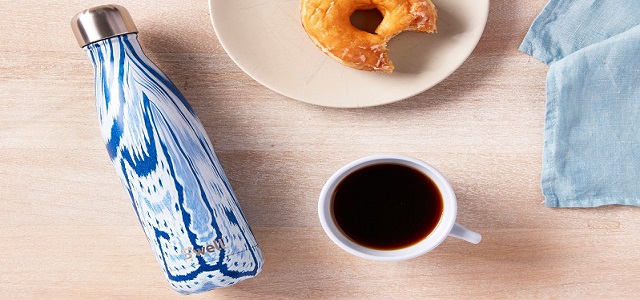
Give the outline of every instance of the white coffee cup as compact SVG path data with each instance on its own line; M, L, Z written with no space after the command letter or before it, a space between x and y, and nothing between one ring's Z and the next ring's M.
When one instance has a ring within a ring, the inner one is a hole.
M341 168L331 176L325 184L320 194L318 206L319 219L325 232L333 242L347 252L362 258L379 261L397 261L410 259L425 254L439 245L448 235L476 244L480 242L482 235L455 223L457 215L457 201L456 196L451 185L443 175L432 166L418 159L402 155L385 154L365 157L354 161ZM435 228L424 238L418 242L403 248L391 250L383 250L375 249L358 244L346 235L337 224L333 215L332 204L335 189L343 179L358 169L377 164L396 164L410 167L422 173L433 181L439 189L443 203L442 215Z

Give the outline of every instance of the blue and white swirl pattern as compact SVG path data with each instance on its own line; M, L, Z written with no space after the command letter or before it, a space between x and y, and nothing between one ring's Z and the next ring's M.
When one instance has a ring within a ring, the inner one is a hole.
M128 191L141 224L160 264L173 288L182 294L194 293L230 285L258 274L263 266L263 257L202 125L185 99L174 85L144 54L138 43L136 34L128 34L96 42L85 47L94 65L95 74L97 106L101 130L108 152L125 187Z

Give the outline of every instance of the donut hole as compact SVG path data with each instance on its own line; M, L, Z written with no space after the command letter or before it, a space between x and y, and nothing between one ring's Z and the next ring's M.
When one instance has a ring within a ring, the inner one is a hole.
M384 17L382 13L376 7L371 9L361 9L355 10L353 14L350 17L350 21L353 26L360 30L370 33L375 34L375 31L382 21Z

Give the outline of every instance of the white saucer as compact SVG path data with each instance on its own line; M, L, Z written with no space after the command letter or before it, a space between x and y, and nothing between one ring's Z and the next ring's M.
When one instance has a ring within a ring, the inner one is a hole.
M432 87L450 75L467 59L477 44L484 30L489 10L489 0L433 0L438 10L438 34L404 32L389 41L389 55L395 66L394 74L380 74L357 70L341 65L320 51L308 37L300 22L300 0L236 0L230 1L208 0L214 29L222 46L235 63L252 78L274 91L291 98L313 104L332 107L362 107L386 104L416 95Z

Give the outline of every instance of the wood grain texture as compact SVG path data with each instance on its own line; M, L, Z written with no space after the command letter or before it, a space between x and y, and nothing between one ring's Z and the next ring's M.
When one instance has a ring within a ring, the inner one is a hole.
M283 97L258 84L240 70L223 51L211 28L206 0L164 1L120 1L135 16L144 50L182 90L204 124L267 261L262 275L230 287L198 295L192 299L263 298L585 298L633 298L640 294L636 276L640 270L639 208L615 206L592 209L552 209L544 207L539 183L544 122L544 88L547 66L517 51L528 27L547 1L492 0L488 24L480 43L465 65L438 86L407 100L379 107L359 109L337 109L312 106ZM106 152L99 132L93 94L93 76L89 60L75 43L68 21L77 11L104 3L95 1L0 1L0 124L0 298L181 298L165 281ZM399 153L414 156L433 164L450 179L459 198L459 223L483 233L484 240L476 246L450 238L430 254L402 263L378 263L358 259L337 248L324 234L317 219L317 198L324 181L341 166L356 158L373 153Z

